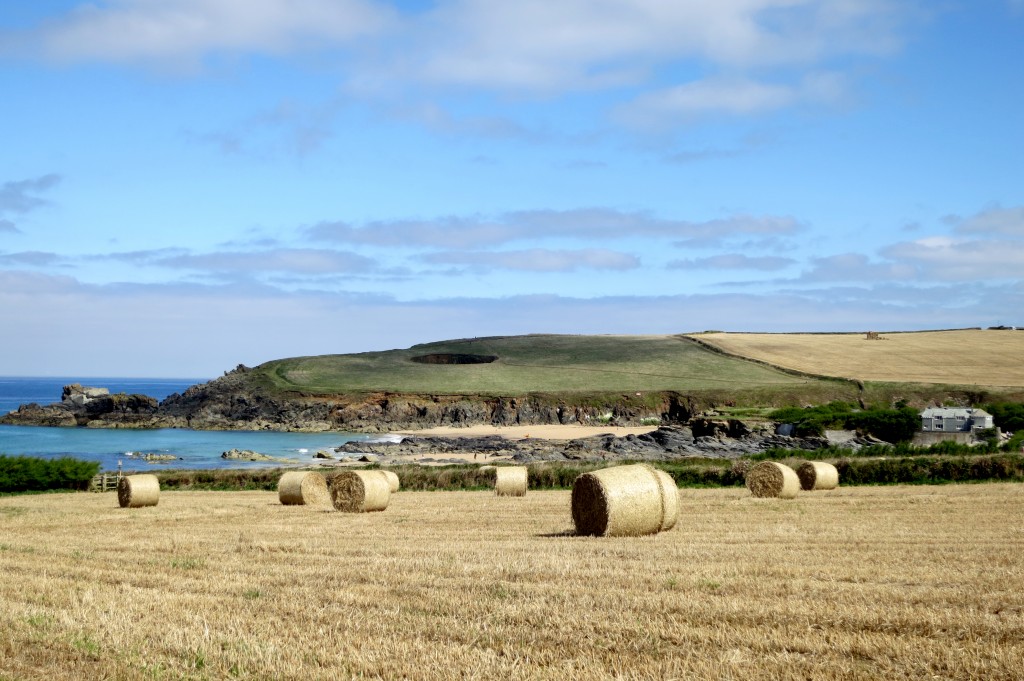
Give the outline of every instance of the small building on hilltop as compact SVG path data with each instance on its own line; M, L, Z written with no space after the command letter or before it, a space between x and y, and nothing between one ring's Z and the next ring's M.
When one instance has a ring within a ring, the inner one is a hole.
M959 408L933 407L921 411L921 431L926 432L941 432L945 433L968 432L973 432L994 427L993 416L982 409L972 408Z

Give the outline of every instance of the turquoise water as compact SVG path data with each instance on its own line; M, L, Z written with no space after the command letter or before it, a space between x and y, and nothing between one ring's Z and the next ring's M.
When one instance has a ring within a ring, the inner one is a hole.
M170 468L247 468L280 465L266 462L240 462L221 459L222 452L235 448L254 451L285 459L295 464L309 463L318 449L331 448L350 441L366 441L381 438L362 434L339 432L315 433L285 433L261 431L201 431L182 429L132 430L14 426L0 425L0 454L36 456L46 458L65 456L100 462L103 470L116 470L120 461L123 470L156 470ZM161 400L171 393L181 392L198 381L187 379L45 378L22 378L0 377L0 414L27 402L46 404L60 401L62 386L74 382L93 387L108 387L112 393L123 392L146 394ZM175 455L179 459L166 463L148 463L138 458L138 452Z

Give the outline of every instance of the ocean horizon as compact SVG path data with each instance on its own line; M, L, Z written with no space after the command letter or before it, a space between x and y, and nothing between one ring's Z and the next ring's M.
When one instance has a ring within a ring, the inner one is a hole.
M0 425L0 455L56 458L67 456L100 463L103 471L150 471L175 468L198 469L227 468L249 468L310 463L318 450L336 447L346 442L380 440L381 436L337 431L310 433L259 431L205 431L185 429L107 429ZM85 386L108 388L112 394L120 392L146 394L160 401L208 379L98 377L0 377L0 414L5 414L23 404L34 402L42 405L60 402L63 386L76 382ZM278 458L282 462L248 462L223 459L220 454L231 449L250 450ZM175 456L174 460L158 464L145 462L139 455L148 453Z

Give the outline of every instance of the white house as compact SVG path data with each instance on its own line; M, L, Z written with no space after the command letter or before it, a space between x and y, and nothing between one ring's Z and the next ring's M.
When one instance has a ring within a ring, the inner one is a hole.
M925 432L970 432L994 427L993 416L981 409L971 408L956 408L934 407L928 408L921 412L922 425L921 430Z

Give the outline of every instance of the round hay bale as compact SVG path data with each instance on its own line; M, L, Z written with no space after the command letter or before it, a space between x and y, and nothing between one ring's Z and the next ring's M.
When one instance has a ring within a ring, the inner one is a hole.
M331 499L324 476L318 472L306 471L290 471L283 474L279 480L278 489L280 503L284 505L303 505L326 506L331 504Z
M661 530L663 531L671 529L677 523L679 514L679 492L674 480L668 473L659 469L654 469L658 476L662 494L663 508L664 509Z
M381 475L381 471L343 471L334 476L330 481L329 488L332 501L335 509L339 511L353 513L379 511L385 510L390 500L390 484L385 476Z
M150 474L139 474L122 477L119 481L117 488L119 504L121 508L134 508L158 505L160 487L157 476Z
M678 490L670 476L644 463L609 468L582 474L576 478L572 489L571 506L573 520L577 534L603 536L635 536L652 534L672 528L677 521L679 511Z
M392 471L386 470L379 471L388 481L391 494L400 490L400 480L398 475Z
M831 490L839 487L839 475L835 466L827 462L809 461L801 464L796 470L802 489L807 491L820 490Z
M528 469L524 466L501 466L494 469L495 480L494 485L495 492L497 496L513 496L520 497L526 495L528 484Z
M790 499L795 498L800 488L800 481L795 471L790 467L780 463L767 461L759 464L750 470L746 476L746 485L754 497Z

